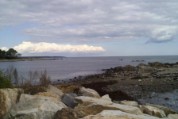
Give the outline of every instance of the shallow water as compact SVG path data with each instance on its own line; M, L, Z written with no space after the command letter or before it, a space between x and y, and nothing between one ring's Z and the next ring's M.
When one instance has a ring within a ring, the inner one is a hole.
M140 102L145 103L149 103L158 105L162 105L170 108L178 112L178 89L170 92L162 93L154 93L153 91L151 98L149 98L139 99Z

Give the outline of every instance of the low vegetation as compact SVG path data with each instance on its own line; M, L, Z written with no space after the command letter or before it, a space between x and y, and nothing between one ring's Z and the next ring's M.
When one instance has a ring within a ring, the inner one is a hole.
M7 75L5 75L1 70L0 73L0 88L12 88L12 84L10 79L9 79Z
M36 71L32 72L34 71L29 71L28 75L27 76L27 77L22 76L24 75L19 74L18 70L17 69L13 67L9 67L7 70L3 71L0 70L0 88L6 88L19 87L23 88L29 92L34 92L33 89L35 90L38 89L39 86L41 88L38 90L43 90L43 87L45 87L50 84L51 84L51 81L49 76L48 75L46 70L41 72L42 73L40 73ZM28 91L31 90L33 91Z

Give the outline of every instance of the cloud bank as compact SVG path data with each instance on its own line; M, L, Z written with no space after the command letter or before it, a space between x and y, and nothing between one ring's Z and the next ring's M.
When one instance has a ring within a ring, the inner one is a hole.
M51 53L56 53L67 52L71 53L69 52L76 53L89 53L104 52L105 50L105 49L99 46L85 45L86 44L82 45L78 45L62 44L51 43L43 42L34 43L32 42L22 42L22 43L16 46L14 46L14 50L15 48L18 52L23 53L46 53L44 52Z

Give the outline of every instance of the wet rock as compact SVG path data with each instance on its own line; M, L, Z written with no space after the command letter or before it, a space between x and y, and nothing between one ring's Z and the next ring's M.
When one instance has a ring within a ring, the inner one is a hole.
M23 91L22 89L0 89L0 119L2 119L7 113L11 108L13 106L18 102L20 96Z
M81 87L79 90L79 94L83 96L95 97L100 98L100 95L98 94L99 93L94 90L89 88Z
M147 115L138 115L126 113L118 110L105 110L100 113L96 115L90 115L83 118L81 119L159 119L159 118Z
M64 94L62 97L61 101L66 105L69 107L73 108L78 104L76 100L75 101L75 97L77 97L77 95L73 93L67 93L69 94Z
M162 118L166 117L166 115L164 111L156 107L149 105L142 105L141 107L140 105L140 109L144 112L143 113L147 114L158 117Z
M54 119L78 119L77 115L73 109L68 108L64 108L61 110L57 111L54 117Z
M134 101L130 101L124 100L120 102L122 104L131 106L138 107L138 102Z
M14 107L12 109L7 117L7 118L24 119L53 119L54 114L59 110L66 107L65 105L56 98L50 97L45 96L33 95L22 94L20 98L19 103Z

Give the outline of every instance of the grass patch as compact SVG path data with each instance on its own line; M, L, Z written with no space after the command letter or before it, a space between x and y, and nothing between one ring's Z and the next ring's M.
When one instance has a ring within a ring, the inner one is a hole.
M10 79L9 79L7 75L5 75L1 70L0 73L0 88L12 88L13 86Z

